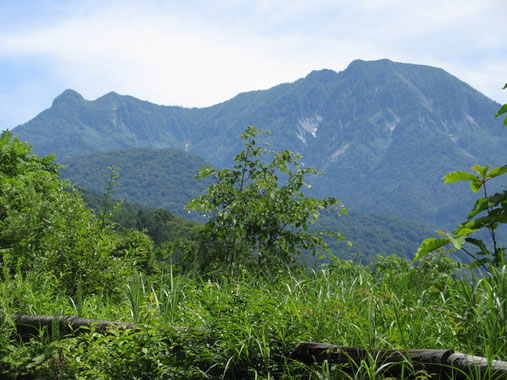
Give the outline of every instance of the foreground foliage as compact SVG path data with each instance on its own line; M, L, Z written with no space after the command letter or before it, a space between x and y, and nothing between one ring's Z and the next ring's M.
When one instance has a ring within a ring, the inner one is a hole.
M305 250L313 254L322 253L331 254L323 235L334 236L342 241L343 235L337 232L321 231L310 231L309 226L313 224L323 210L346 213L346 209L337 199L330 197L319 200L305 195L304 188L310 188L305 177L318 174L317 169L305 167L300 161L302 156L286 150L274 154L270 162L266 156L268 144L258 142L266 132L249 125L241 137L244 141L244 150L235 156L233 168L219 171L211 167L202 168L196 178L215 177L216 183L209 186L206 193L189 202L187 209L197 211L208 216L209 220L199 232L200 248L197 252L192 250L190 260L198 262L201 268L227 266L230 272L239 264L250 267L254 264L257 270L270 266L293 263L299 254Z
M149 276L135 272L122 287L118 298L91 296L70 298L57 289L51 281L35 273L25 278L15 275L2 283L0 289L1 308L3 317L0 350L0 371L12 378L87 378L106 379L147 378L160 379L183 378L351 378L383 378L374 357L349 369L337 366L307 367L291 359L290 354L299 341L311 341L368 348L421 348L452 349L493 359L507 360L506 330L507 322L507 267L493 269L489 278L466 277L455 264L445 257L429 255L417 266L395 256L383 259L369 266L363 266L344 261L318 271L282 270L269 279L246 275L234 278L226 276L204 279L194 275L182 275L170 272ZM77 336L39 335L24 343L15 336L8 316L13 313L80 316L85 318L135 322L148 327L144 330L114 331L106 335L95 331ZM190 328L184 331L174 330L171 326L185 326ZM408 362L406 376L412 373Z
M62 180L52 156L41 158L31 154L30 147L5 131L0 137L0 248L1 257L0 308L0 373L7 378L131 379L216 378L382 378L384 369L374 356L346 368L338 365L306 366L291 358L291 353L300 340L363 347L371 352L378 348L454 349L492 359L507 360L507 265L500 259L483 274L440 255L425 253L417 265L396 256L381 259L368 266L336 260L313 272L297 266L292 258L303 249L317 251L327 244L307 226L328 206L341 206L336 199L307 199L301 190L306 175L317 171L300 167L298 156L284 150L268 164L260 159L265 150L256 145L257 130L252 127L245 132L246 150L237 156L237 165L231 170L204 169L200 176L217 175L218 183L210 187L208 194L194 200L189 207L211 213L211 218L196 242L186 240L156 249L150 238L139 230L117 230L112 222L117 207L112 199L117 171L112 167L105 193L96 213L88 209L80 196ZM86 334L61 336L55 329L49 334L42 330L30 338L17 336L12 318L12 314L72 315L84 318L134 322L144 328L126 331L114 329L104 334L92 327ZM201 254L190 261L173 263L179 249L187 254L186 244ZM434 374L415 372L407 361L401 378L429 378ZM278 176L288 181L279 187Z
M113 293L120 287L126 277L136 268L149 269L153 263L153 252L150 239L141 232L127 230L122 233L116 232L110 220L114 208L107 197L98 216L88 208L79 194L60 177L61 166L54 162L54 156L39 157L31 153L31 147L7 131L3 131L0 138L0 276L7 277L17 272L22 277L33 271L43 273L49 279L55 282L70 295L74 295L78 290L85 293Z
M483 266L486 270L490 266L497 267L505 263L505 249L497 240L497 228L502 224L507 224L507 190L490 195L486 188L488 181L507 173L507 165L490 169L490 165L483 167L479 165L472 165L473 174L465 171L456 171L449 173L444 176L445 183L451 183L461 181L469 181L472 192L477 193L482 190L483 196L477 199L472 210L467 216L466 221L462 223L451 233L437 232L446 237L442 238L428 238L423 241L415 256L416 261L430 252L439 249L448 244L452 244L454 250L461 250L473 259L473 266ZM480 230L486 230L490 239L490 244L480 239L470 236ZM495 118L507 113L507 104L504 104L498 111ZM507 115L503 122L503 127L507 126ZM473 248L477 252L470 252ZM503 88L507 88L507 83Z

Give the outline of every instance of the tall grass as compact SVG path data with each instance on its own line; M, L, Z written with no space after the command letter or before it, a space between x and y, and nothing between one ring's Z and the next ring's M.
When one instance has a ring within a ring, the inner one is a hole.
M0 303L4 315L15 313L44 314L77 314L89 318L135 322L155 328L127 335L102 336L100 342L108 348L93 351L99 341L98 334L63 338L35 347L35 343L25 343L14 349L1 351L0 369L13 372L17 367L6 359L22 352L35 357L42 351L49 357L62 356L68 371L84 374L87 370L83 362L92 363L96 375L106 371L108 354L119 358L126 367L137 368L135 374L124 372L125 377L139 376L146 370L155 378L163 378L168 374L191 378L381 378L384 368L378 365L378 358L373 355L346 371L336 365L324 364L310 368L291 359L290 353L300 341L314 341L339 345L360 346L368 349L387 348L408 349L419 348L452 349L492 359L507 360L506 330L507 322L507 275L505 266L494 270L487 276L465 275L458 266L443 257L431 256L416 266L400 258L392 257L381 259L373 265L363 266L346 261L320 270L307 271L297 268L287 268L268 278L245 275L233 278L224 274L203 278L175 273L171 270L149 277L137 272L132 276L115 300L94 295L70 300L51 287L51 282L40 276L31 278L11 277L0 284ZM44 364L38 369L61 374L64 369ZM407 361L405 376L415 376L411 363ZM187 326L188 330L183 331L167 329L168 326Z

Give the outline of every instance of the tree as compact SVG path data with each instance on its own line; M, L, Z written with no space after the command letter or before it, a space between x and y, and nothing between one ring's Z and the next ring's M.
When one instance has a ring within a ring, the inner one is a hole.
M262 134L270 134L250 125L241 137L245 142L245 149L234 157L235 164L232 169L217 170L210 167L203 167L195 177L199 179L214 176L217 182L208 187L207 193L192 200L187 206L188 211L195 210L210 218L199 234L201 248L198 253L201 266L225 266L231 270L238 264L247 266L261 268L267 264L292 262L303 249L315 254L319 252L329 252L322 236L326 235L335 236L340 240L345 237L338 233L319 231L310 232L309 228L319 216L320 210L347 212L342 204L335 198L325 198L319 200L305 196L303 189L311 187L305 183L305 175L316 175L318 171L312 168L306 168L300 161L302 156L286 150L275 154L270 163L266 158L268 144L257 144L257 138Z
M493 195L488 194L486 186L488 181L507 173L507 164L497 168L482 167L477 164L471 168L475 173L460 171L451 172L444 176L444 183L450 183L460 181L470 181L471 190L476 194L482 189L483 196L477 200L474 207L467 217L466 221L461 224L451 233L436 232L446 237L440 238L429 238L424 240L416 253L414 261L418 260L431 252L449 244L453 245L454 249L462 250L473 259L472 267L482 266L487 270L489 264L498 267L505 262L505 249L497 244L496 231L498 224L507 224L507 190ZM491 239L491 249L482 240L471 237L471 234L483 229L487 230ZM504 104L499 110L495 118L507 113L507 104ZM466 243L478 250L474 254L468 247L464 248ZM503 127L507 126L507 115L503 122ZM507 83L503 88L507 89Z
M104 204L100 221L91 209L87 208L80 194L60 177L60 166L54 162L54 156L39 157L31 153L31 146L13 136L11 132L5 131L0 136L0 258L1 274L8 276L16 273L25 274L29 272L44 273L53 277L56 283L69 294L74 294L79 287L83 293L109 293L114 292L123 279L137 266L144 267L150 261L149 254L151 247L146 237L131 233L120 235L114 231L110 222L110 204Z

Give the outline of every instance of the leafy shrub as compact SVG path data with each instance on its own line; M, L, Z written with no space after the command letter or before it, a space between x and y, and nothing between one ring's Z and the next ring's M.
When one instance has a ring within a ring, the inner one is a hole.
M229 271L234 269L238 264L259 269L264 269L293 262L299 253L306 249L314 255L321 252L330 253L323 235L334 236L341 240L344 236L338 233L325 231L310 231L309 228L319 216L321 210L346 213L346 208L336 199L331 197L319 200L305 196L303 190L311 186L304 182L307 175L316 175L318 171L312 168L307 168L300 162L301 156L286 150L275 154L271 161L266 163L267 144L259 144L257 140L264 132L253 126L248 126L242 136L245 149L233 158L236 163L232 169L224 169L220 171L207 166L201 169L196 178L215 177L216 183L209 186L206 193L190 201L187 208L204 214L210 218L203 228L199 231L203 249L198 252L197 259L202 267L226 267Z
M60 178L60 166L54 163L54 156L41 157L32 154L29 146L7 131L0 135L0 246L2 273L26 273L30 271L50 274L68 294L74 295L79 285L84 293L115 293L120 285L135 266L147 269L154 264L151 260L152 243L141 233L126 233L118 236L110 222L110 210L105 206L99 220L89 208L87 208L80 195L70 187L68 183Z

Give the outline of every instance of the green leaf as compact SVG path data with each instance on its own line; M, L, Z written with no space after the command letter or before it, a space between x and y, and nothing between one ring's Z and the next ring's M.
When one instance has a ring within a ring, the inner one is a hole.
M495 116L495 118L496 118L505 113L507 113L507 104L502 105L501 107Z
M475 229L488 228L496 229L496 224L500 223L504 224L507 223L507 216L506 212L502 209L494 209L489 212L488 215L484 216L463 224L462 227L467 228Z
M472 181L470 184L471 190L475 193L477 193L480 189L482 187L483 183L482 181Z
M492 261L488 258L482 258L482 259L474 261L470 266L471 269L476 268L480 266L483 266Z
M489 165L488 165L484 167L481 166L476 164L477 165L473 165L473 166L471 169L479 173L481 177L481 178L485 178L489 167Z
M39 355L33 359L33 363L37 365L41 363L44 359L45 361L46 356L45 354L41 354Z
M490 254L482 240L468 237L466 240L466 242L476 246L477 247L481 250L481 254L483 255L486 254Z
M424 240L419 248L416 252L413 262L420 260L423 257L435 250L444 246L450 242L451 241L447 238L429 238Z
M507 172L507 165L504 165L504 166L497 168L492 169L488 174L489 179L490 178L493 178L503 174Z
M466 228L462 228L457 230L455 237L463 236L467 236L477 231L476 229Z
M470 173L462 171L456 171L446 174L443 178L444 180L444 184L460 181L480 181L479 177L476 176Z
M462 248L465 242L466 238L467 235L464 235L454 236L450 234L447 235L447 236L455 248L459 250L460 249Z
M481 212L490 209L494 208L498 206L502 203L507 204L507 190L502 193L497 193L490 197L484 197L479 199L476 203L473 210L469 214L466 219L471 219Z

